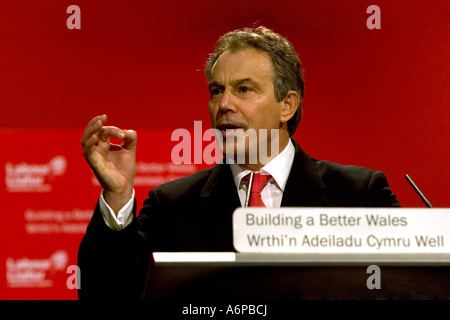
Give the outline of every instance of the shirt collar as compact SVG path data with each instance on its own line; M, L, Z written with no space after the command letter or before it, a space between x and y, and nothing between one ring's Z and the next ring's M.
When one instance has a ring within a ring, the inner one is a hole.
M288 145L273 159L262 168L258 173L263 173L270 174L275 181L275 182L283 192L291 169L295 154L295 148L290 138ZM235 163L231 163L230 166L236 187L239 191L241 179L249 173L252 172L251 171Z

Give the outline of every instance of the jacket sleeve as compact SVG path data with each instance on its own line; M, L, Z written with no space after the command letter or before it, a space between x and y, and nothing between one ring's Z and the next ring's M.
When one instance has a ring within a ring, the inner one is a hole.
M142 277L146 276L140 272L139 268L137 252L138 252L138 241L135 218L131 224L121 231L113 231L105 224L98 203L79 247L78 258L78 265L80 269L80 282L78 292L79 299L88 300L104 300L117 301L117 299L124 300L132 300L139 299L142 285ZM135 216L136 206L136 202L134 205L133 214Z
M401 207L399 202L389 187L387 179L384 173L380 171L374 171L370 178L368 185L367 200L367 206L372 207Z

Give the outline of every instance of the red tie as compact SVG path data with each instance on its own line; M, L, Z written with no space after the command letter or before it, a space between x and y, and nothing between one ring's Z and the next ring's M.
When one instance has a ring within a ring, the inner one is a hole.
M254 174L253 182L249 204L249 206L254 207L266 207L261 197L261 192L271 177L271 175L264 175L257 173ZM249 181L250 177L250 173L243 178L244 181Z

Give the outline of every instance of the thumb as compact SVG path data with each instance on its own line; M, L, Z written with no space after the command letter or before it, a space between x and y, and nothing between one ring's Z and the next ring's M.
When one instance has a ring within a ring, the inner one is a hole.
M136 131L132 130L123 130L124 135L122 147L129 150L134 150L136 149L137 139L137 135Z

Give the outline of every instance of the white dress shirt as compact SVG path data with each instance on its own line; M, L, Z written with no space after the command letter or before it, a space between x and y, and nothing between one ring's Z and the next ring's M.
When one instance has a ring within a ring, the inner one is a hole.
M282 198L285 187L292 165L295 153L295 148L290 139L288 145L283 149L284 150L268 163L259 171L254 173L269 174L272 176L261 192L261 198L266 207L271 208L279 208L281 205ZM248 181L242 181L243 178L252 171L233 163L230 166L238 192L241 204L241 206L244 206L248 187Z
M272 176L261 192L261 197L266 207L272 208L276 208L280 207L284 190L293 163L295 152L295 147L290 139L288 144L280 154L279 154L256 173L269 174ZM130 224L133 218L132 214L135 194L134 189L132 197L120 210L117 216L104 199L102 191L99 200L99 206L106 225L113 230L118 231L123 229ZM244 168L237 164L233 163L230 167L242 206L245 204L248 182L242 181L243 177L250 173L250 170Z

